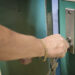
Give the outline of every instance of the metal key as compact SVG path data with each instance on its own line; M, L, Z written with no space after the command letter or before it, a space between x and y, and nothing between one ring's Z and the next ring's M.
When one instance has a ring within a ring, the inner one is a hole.
M51 70L50 75L56 75L56 70L58 66L58 64L57 59L49 59L51 60L50 64L51 66Z
M50 67L49 71L47 75L56 75L56 70L58 66L58 64L57 60L58 59L52 58L50 60Z

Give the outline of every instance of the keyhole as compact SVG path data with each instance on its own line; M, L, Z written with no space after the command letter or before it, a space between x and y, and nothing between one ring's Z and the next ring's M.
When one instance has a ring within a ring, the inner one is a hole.
M66 40L68 41L69 45L72 41L71 37L67 37L67 39Z
M67 37L66 41L67 40L69 44L69 46L68 51L72 53L73 53L73 46L71 37Z
M73 13L71 11L67 11L69 12L67 13L71 15Z

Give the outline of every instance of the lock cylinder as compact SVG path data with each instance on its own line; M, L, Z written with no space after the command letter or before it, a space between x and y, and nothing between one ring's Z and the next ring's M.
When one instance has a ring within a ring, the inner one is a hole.
M65 18L66 22L66 36L67 38L66 39L68 42L70 46L69 48L69 52L72 52L70 53L75 54L75 50L74 43L75 42L74 40L75 38L74 36L75 32L74 34L75 25L74 27L75 23L75 9L67 8L65 10L65 14L66 20Z
M68 50L70 53L74 54L73 50L73 46L71 37L67 37L66 39L69 44L69 46Z

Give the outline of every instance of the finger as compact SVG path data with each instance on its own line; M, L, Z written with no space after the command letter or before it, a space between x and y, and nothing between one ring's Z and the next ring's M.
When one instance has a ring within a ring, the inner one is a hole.
M66 53L67 52L67 48L65 46L64 48L64 52Z
M65 40L63 36L59 35L63 38L61 38L64 42L67 48L69 48L69 42L68 44L67 40Z
M69 48L69 44L65 39L64 41L65 43L67 48Z

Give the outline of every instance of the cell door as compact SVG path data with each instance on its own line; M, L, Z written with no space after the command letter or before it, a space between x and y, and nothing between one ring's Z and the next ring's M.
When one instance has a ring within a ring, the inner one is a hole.
M75 0L59 0L59 19L60 25L59 23L60 27L60 33L63 37L67 38L67 36L68 36L66 32L68 31L66 31L69 26L69 30L68 34L71 34L72 37L73 35L73 39L71 39L74 43L75 41L73 40L74 38L75 40L74 35L75 30L74 32L75 27L74 29L75 23L75 18L74 20L75 14ZM73 54L69 52L67 52L66 56L62 59L61 60L61 75L75 75L75 54ZM73 29L72 27L73 25ZM68 25L68 26L67 27L67 25ZM74 34L72 34L72 33L73 33ZM70 36L71 35L69 35L69 36ZM73 45L74 47L74 44Z

